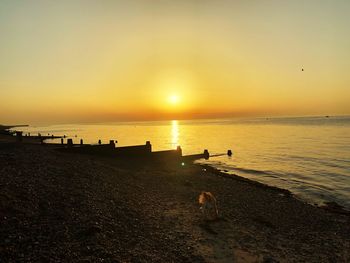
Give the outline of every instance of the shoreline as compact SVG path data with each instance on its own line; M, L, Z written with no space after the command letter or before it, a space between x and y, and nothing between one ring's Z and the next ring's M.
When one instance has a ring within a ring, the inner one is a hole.
M140 163L126 163L110 158L63 153L41 145L24 145L14 144L6 148L0 148L0 195L1 205L0 216L2 228L0 233L4 238L1 242L0 256L5 261L47 261L58 262L68 260L72 262L110 261L123 262L299 262L348 262L350 258L350 216L332 213L300 201L291 196L288 191L277 189L243 178L233 180L211 168L198 165L160 165ZM212 222L204 222L198 206L198 196L201 191L210 191L217 197L220 220Z
M327 195L327 192L317 191L312 195L308 196L306 189L304 193L302 188L300 193L296 193L292 192L294 197L302 201L318 207L332 211L336 213L341 213L345 214L350 213L350 208L347 204L347 199L345 195L341 195L338 199L336 193L334 194ZM287 190L284 184L278 184L276 185L272 182L271 186L270 184L271 182L262 181L258 181L257 182L258 178L250 178L253 184L255 182L274 187L282 189ZM40 143L39 137L35 136L24 136L23 138L24 142L29 143ZM237 175L234 171L228 172L219 168L215 168L215 165L211 166L216 169L220 172L224 174L228 174L230 176L236 176L249 179L243 175ZM0 125L0 130L2 126L3 127L11 127L9 126ZM15 141L15 137L12 136L11 140ZM0 142L2 141L1 134L0 135ZM318 194L323 198L318 198ZM306 192L306 196L302 195ZM59 143L56 144L59 146Z
M312 205L338 213L342 213L345 214L350 213L350 208L348 205L348 199L346 195L342 191L338 197L338 190L342 190L342 188L324 188L334 192L332 193L326 191L328 190L318 190L313 187L318 184L311 184L311 189L303 188L304 184L302 182L299 190L298 187L294 188L293 189L293 185L289 185L289 187L292 187L291 190L294 197L300 200L308 203ZM266 180L261 180L258 178L250 178L252 182L257 182L274 187L282 189L287 189L283 181L277 181L277 183ZM227 174L234 176L238 176L245 178L249 178L244 175L237 175L235 171L228 172L225 170L220 168L216 168L222 173ZM36 143L40 141L34 136L29 137L25 136L23 138L25 142ZM9 126L0 125L0 127L11 127ZM15 137L10 138L15 142ZM211 167L215 168L215 164ZM0 136L0 143L1 141L1 134ZM283 175L281 178L284 179ZM55 143L58 145L60 143ZM308 194L310 189L310 194ZM304 196L305 192L307 194ZM316 190L313 192L311 191ZM288 172L285 173L288 174Z
M202 164L198 163L194 165L198 165L207 169L215 175L240 181L244 181L256 186L269 189L274 190L286 196L294 198L304 203L320 209L323 209L332 213L346 215L350 216L350 211L343 206L335 202L324 202L324 204L318 204L307 201L300 197L298 197L289 190L257 181L235 174L226 172L208 164Z

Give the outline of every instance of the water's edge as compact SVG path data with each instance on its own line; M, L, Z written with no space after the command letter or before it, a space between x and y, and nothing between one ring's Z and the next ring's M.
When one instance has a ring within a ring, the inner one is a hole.
M294 198L299 201L314 207L320 208L333 213L346 215L350 216L350 209L346 209L346 208L340 205L335 202L326 202L321 205L309 202L306 200L294 194L289 190L275 186L270 185L260 182L247 178L241 176L236 174L226 172L208 164L198 163L193 164L200 166L204 171L209 172L215 175L243 182L259 187L272 190L277 192L287 197Z

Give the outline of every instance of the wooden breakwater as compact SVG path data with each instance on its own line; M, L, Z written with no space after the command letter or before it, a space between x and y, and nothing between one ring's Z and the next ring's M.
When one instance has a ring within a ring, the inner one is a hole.
M15 135L15 131L11 131L10 129L17 127L25 127L29 125L0 125L0 134L5 135L11 135L11 137L14 133Z
M108 144L101 144L93 145L80 143L81 144L73 144L72 139L68 139L67 144L63 144L63 139L61 146L57 150L64 152L95 155L112 157L116 157L124 159L143 159L165 161L184 161L188 162L203 158L207 159L209 158L209 154L208 150L204 150L203 154L199 154L189 155L183 156L181 147L179 145L176 149L170 150L156 151L152 151L152 146L149 140L143 145L139 145L116 147L115 141L112 141Z
M9 131L10 128L17 127L26 126L28 125L8 126L4 126L0 125L0 131L2 131L8 135L18 143L36 144L39 143L52 147L54 147L58 150L64 152L74 153L95 155L112 157L116 157L120 159L142 159L162 161L170 161L191 162L200 158L209 159L209 153L207 149L202 153L183 156L181 147L179 145L176 149L159 151L152 151L152 146L149 140L143 145L137 145L117 147L117 141L110 140L109 144L102 144L100 139L97 145L89 144L84 144L81 138L79 144L74 144L72 138L67 138L65 143L66 136L57 136L51 135L43 136L39 132L37 136L34 136L29 133L23 134L23 131ZM61 139L61 143L52 143L46 144L45 141L49 139Z
M37 136L35 135L30 135L30 133L23 135L23 132L21 131L15 131L14 134L16 135L16 139L18 142L22 142L24 140L27 142L35 142L39 143L39 142L43 144L45 140L49 140L63 138L62 136L49 135L45 136L46 135L41 135L40 132Z

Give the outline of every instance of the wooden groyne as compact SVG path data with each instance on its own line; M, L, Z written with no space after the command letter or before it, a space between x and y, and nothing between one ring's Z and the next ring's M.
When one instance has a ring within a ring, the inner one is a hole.
M176 149L159 151L152 151L152 146L149 140L144 145L121 146L123 147L116 146L117 142L118 141L110 140L108 144L102 144L100 139L97 145L89 144L85 144L81 138L79 144L73 142L73 138L66 138L66 136L56 136L48 134L47 136L41 135L39 132L36 136L29 133L22 134L24 133L21 131L10 131L9 129L16 127L22 127L28 125L22 125L6 126L0 125L0 131L7 135L6 137L12 139L8 142L14 143L43 144L52 147L54 147L58 150L64 152L95 155L110 157L115 157L119 159L140 159L160 161L164 161L168 162L173 161L188 163L198 159L209 159L209 153L207 149L202 153L183 156L181 147L179 145ZM61 139L61 143L50 143L46 144L45 141L50 139Z
M36 144L40 143L44 144L45 140L63 138L63 136L58 136L47 134L49 135L42 135L39 133L36 135L32 135L28 132L24 133L23 131L15 130L11 130L11 129L19 127L27 127L30 125L0 125L0 134L2 137L2 141L13 142L36 143Z
M204 153L198 154L183 156L181 147L179 145L176 149L170 150L156 151L152 151L152 146L149 140L143 145L139 145L116 147L115 142L111 140L109 144L99 144L95 145L85 144L73 144L72 139L68 139L66 144L61 144L62 147L57 148L57 150L64 152L84 154L97 155L102 156L115 157L123 159L143 159L163 161L179 161L190 162L202 158L209 159L209 154L208 150L204 150Z
M0 125L0 130L8 130L12 128L21 127L28 127L29 125L22 124L20 125Z
M45 140L54 139L64 138L62 137L64 136L60 136L50 135L44 136L39 133L38 135L30 135L30 133L28 133L23 136L23 132L21 131L15 131L14 134L16 135L16 139L18 142L22 142L24 138L24 140L30 142L36 141L37 142L44 143Z

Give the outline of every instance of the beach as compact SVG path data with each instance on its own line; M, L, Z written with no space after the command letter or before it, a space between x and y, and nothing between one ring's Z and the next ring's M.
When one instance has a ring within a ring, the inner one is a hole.
M308 204L295 198L287 191L271 187L234 176L228 176L210 167L190 164L183 165L176 163L170 164L127 162L111 158L58 152L48 145L13 144L0 144L0 196L1 244L0 257L3 262L272 262L350 262L350 217L345 213L337 213ZM201 191L211 191L218 200L219 220L210 222L204 220L199 209L198 198Z

